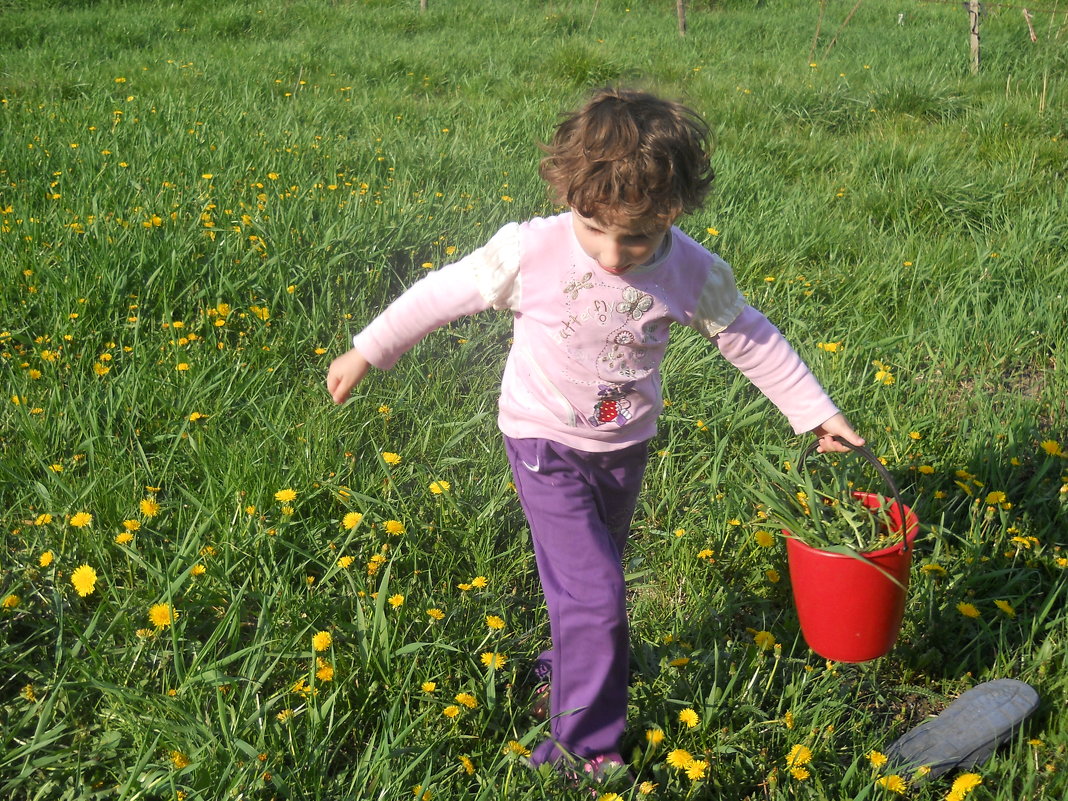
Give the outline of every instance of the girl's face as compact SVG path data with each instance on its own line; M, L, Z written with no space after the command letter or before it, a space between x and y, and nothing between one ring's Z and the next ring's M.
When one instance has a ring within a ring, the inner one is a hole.
M584 252L606 272L613 275L622 275L653 260L656 256L670 228L670 223L658 223L657 228L651 228L646 220L621 220L610 222L594 218L584 217L572 208L572 220L576 237Z

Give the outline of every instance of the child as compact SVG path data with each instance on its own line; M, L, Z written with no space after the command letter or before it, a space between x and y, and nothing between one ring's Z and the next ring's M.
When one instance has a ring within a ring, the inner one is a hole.
M533 750L531 764L575 760L595 776L622 759L619 752L627 705L629 641L621 558L662 402L659 371L672 322L696 328L780 408L798 434L809 430L819 437L821 451L845 451L836 434L857 445L864 444L776 328L740 295L729 266L672 225L678 217L699 208L714 178L705 144L709 129L691 109L641 92L605 89L560 123L539 171L568 213L503 226L481 249L417 282L354 338L354 348L331 363L326 384L335 403L342 403L372 365L387 370L424 335L460 317L492 308L513 313L514 339L504 371L498 417L519 498L530 528L550 620L552 650L541 655L536 670L551 681L551 735Z

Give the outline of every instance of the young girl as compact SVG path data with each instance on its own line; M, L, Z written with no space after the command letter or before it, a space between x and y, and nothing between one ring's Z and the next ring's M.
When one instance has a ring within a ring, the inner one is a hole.
M514 339L504 371L498 417L519 498L530 528L550 620L552 650L541 655L536 670L551 682L551 735L532 752L532 764L576 760L594 775L622 760L619 751L627 704L629 643L622 556L662 401L659 371L673 322L697 329L784 413L796 433L813 431L823 451L845 451L833 437L864 444L778 330L740 295L729 265L672 225L677 218L700 207L714 178L706 145L709 131L698 115L686 107L635 90L601 90L559 125L539 171L568 213L503 226L482 249L419 280L354 338L354 347L331 363L326 384L334 401L342 404L372 366L387 370L424 335L458 318L492 308L513 313Z

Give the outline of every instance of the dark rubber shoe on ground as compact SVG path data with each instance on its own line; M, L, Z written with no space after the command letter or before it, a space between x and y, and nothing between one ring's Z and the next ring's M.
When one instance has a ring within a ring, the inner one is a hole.
M991 756L998 746L1011 740L1018 728L1039 706L1039 697L1034 688L1023 682L1011 679L1000 679L980 684L962 694L937 716L913 729L891 744L885 753L890 763L898 773L909 773L926 768L930 769L915 778L917 782L932 779L954 769L967 769L978 765Z

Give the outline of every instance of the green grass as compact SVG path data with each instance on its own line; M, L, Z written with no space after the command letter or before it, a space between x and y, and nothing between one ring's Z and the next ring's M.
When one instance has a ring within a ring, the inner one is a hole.
M530 548L494 423L509 321L493 314L464 321L425 340L391 372L372 375L349 405L335 409L324 392L325 367L375 312L425 271L482 244L503 222L553 212L535 166L558 115L605 81L645 85L694 104L716 130L717 186L709 205L681 226L733 263L741 287L785 332L901 484L922 522L902 638L888 657L861 665L828 665L807 648L797 627L782 545L762 548L748 465L755 454L795 459L804 440L697 335L681 330L664 366L668 399L628 554L634 666L626 755L654 798L881 798L867 756L977 682L1008 675L1034 684L1044 705L1014 745L984 767L971 799L1064 798L1068 684L1068 491L1066 379L1068 17L1036 12L1033 45L1018 9L992 7L983 21L983 72L970 76L965 14L956 4L866 2L827 48L850 8L830 5L812 58L817 9L813 3L690 2L688 37L677 37L672 3L432 0L425 15L414 1L4 2L0 5L0 512L4 534L0 588L0 795L14 799L411 798L417 785L437 798L562 798L558 784L521 766L509 742L534 743L527 667L549 637ZM677 748L709 762L706 778L693 781L664 761ZM792 778L785 760L796 744L812 748L809 779ZM78 596L69 577L83 563L99 576L92 594ZM178 612L172 626L154 628L148 610L162 603ZM915 799L945 798L949 779L910 792ZM497 671L483 666L482 653L508 655ZM317 631L333 634L326 652L311 649ZM701 720L690 729L677 716L689 707ZM141 524L123 544L124 520ZM762 651L758 632L779 643Z

